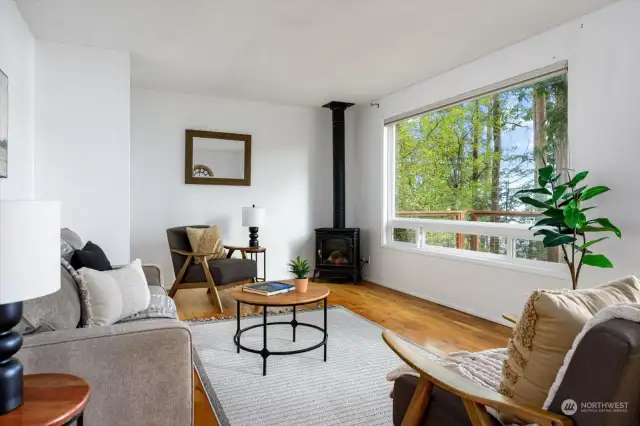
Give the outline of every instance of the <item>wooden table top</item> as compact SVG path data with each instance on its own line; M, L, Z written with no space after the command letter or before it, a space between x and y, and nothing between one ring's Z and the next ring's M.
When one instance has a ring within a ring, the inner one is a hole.
M231 295L234 299L243 303L254 305L283 306L288 306L299 305L316 302L322 300L328 296L330 292L329 288L321 284L309 283L307 292L303 293L299 293L294 290L290 292L271 296L265 296L243 291L241 286L226 291L227 294ZM283 282L292 284L292 280L278 280L278 282Z
M24 376L24 403L15 410L0 417L0 426L56 426L63 425L78 416L85 408L89 400L90 388L87 382L80 378L69 374L45 373L47 374L28 374Z
M225 245L224 247L233 251L244 251L248 253L259 253L267 251L266 247L261 246L259 247L241 246Z

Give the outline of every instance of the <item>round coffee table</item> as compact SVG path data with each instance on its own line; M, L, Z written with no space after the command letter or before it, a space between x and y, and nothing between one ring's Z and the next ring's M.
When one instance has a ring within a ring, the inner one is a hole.
M233 338L239 354L240 349L261 355L263 359L263 376L266 376L267 358L271 355L292 355L307 352L324 346L324 361L327 361L327 298L330 292L329 288L320 284L309 283L307 292L298 294L295 290L290 292L271 296L266 296L245 292L239 287L226 291L237 301L237 331ZM296 327L301 326L316 329L323 333L323 340L311 347L289 351L268 351L267 346L267 327L280 324L292 325L293 331L293 342L296 342ZM322 301L324 306L324 327L322 328L317 325L296 321L296 306ZM241 330L240 325L240 303L263 307L263 323L246 327ZM243 346L240 342L241 335L247 330L263 327L263 349L257 350ZM281 321L267 322L267 307L284 307L293 307L293 319L289 322ZM279 282L289 282L285 280Z

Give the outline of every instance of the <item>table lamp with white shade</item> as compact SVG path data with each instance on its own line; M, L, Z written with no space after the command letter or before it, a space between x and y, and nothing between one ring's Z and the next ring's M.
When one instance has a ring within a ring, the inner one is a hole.
M12 357L22 346L22 336L11 329L19 323L22 316L23 301L43 296L60 290L60 207L58 202L32 201L0 201L0 415L10 412L22 405L23 399L23 368L20 362Z
M259 247L258 234L259 225L260 227L265 223L266 215L266 211L265 207L252 205L252 206L242 207L242 225L245 227L249 227L250 236L249 247Z

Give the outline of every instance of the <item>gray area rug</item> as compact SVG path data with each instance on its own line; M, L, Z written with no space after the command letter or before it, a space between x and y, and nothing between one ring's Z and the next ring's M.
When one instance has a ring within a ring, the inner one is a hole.
M381 337L381 327L342 307L330 307L328 314L328 362L323 362L323 347L303 354L282 356L270 356L267 361L267 376L262 376L262 359L260 355L242 351L238 354L232 339L236 329L236 319L196 321L189 323L193 334L196 368L221 426L330 425L390 425L392 421L392 402L389 396L391 385L386 379L386 375L403 362L386 346ZM306 327L298 327L296 343L292 343L292 330L290 325L275 325L268 328L268 349L273 350L291 350L310 346L322 340L322 332ZM262 327L243 333L242 344L251 348L262 349ZM297 320L322 326L324 314L321 309L298 313ZM243 318L240 327L261 323L262 317ZM269 315L269 321L291 321L291 314Z

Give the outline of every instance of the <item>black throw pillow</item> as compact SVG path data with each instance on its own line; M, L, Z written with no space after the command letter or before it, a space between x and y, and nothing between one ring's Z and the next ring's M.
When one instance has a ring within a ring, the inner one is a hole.
M77 270L83 267L85 267L99 271L111 270L112 267L104 251L97 245L89 241L82 249L76 250L73 253L70 263L73 268Z

